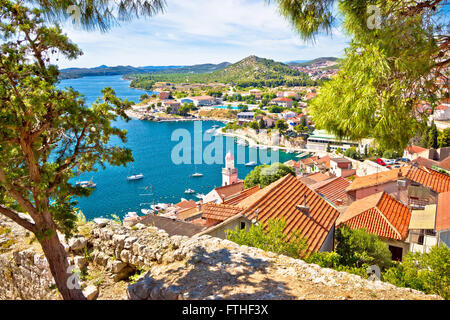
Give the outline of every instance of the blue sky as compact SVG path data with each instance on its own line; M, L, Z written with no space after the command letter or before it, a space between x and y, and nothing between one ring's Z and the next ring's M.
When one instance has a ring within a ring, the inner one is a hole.
M233 63L249 55L254 55L279 61L306 60L324 56L341 56L348 45L349 39L338 28L334 29L332 36L319 36L315 44L302 41L286 20L279 14L276 6L261 0L167 0L166 12L153 17L123 23L106 33L83 31L69 22L63 25L63 29L74 42L78 44L85 54L78 59L71 62L60 58L58 65L63 68L70 67L95 67L103 64L111 66L122 65L142 66L153 65L186 65L206 63L218 63L226 61Z

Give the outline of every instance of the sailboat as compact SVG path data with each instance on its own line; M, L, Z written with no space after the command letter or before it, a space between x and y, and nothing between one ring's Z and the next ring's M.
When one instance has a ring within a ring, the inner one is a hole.
M251 161L247 163L246 162L245 166L256 166L257 163L255 161Z
M189 188L185 190L184 193L187 194L192 194L196 192L192 189Z

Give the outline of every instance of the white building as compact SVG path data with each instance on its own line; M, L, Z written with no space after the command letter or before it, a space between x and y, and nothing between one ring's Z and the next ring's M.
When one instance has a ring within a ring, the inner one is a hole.
M238 182L238 169L234 167L234 157L232 153L228 152L225 158L225 168L222 169L222 186L230 185Z
M190 98L193 100L194 105L198 107L201 106L208 106L216 104L216 100L214 97L210 96L198 96Z

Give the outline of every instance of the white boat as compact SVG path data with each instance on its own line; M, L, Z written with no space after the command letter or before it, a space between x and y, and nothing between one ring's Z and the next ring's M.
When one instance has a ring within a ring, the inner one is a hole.
M154 210L150 209L141 209L141 212L145 215L147 215L154 214Z
M143 178L145 176L142 173L140 174L132 175L127 177L127 180L138 180Z
M270 148L274 151L278 151L280 149L277 147L272 147Z
M202 194L199 193L195 195L198 199L202 199L206 196L203 194Z
M189 188L185 190L184 193L187 194L192 194L196 192L192 189Z
M237 145L245 146L246 145L246 141L242 139L240 139L239 141L238 139Z
M78 181L77 180L76 185L81 187L84 188L96 188L96 183L93 183L93 178L90 179L92 180L86 181Z
M217 129L213 135L214 136L220 136L221 134Z
M253 161L246 163L245 166L256 166L257 163L254 161Z
M206 133L211 134L216 130L213 129L210 129L206 130Z
M204 175L201 173L195 173L190 176L192 177L201 177Z
M163 210L165 210L168 206L168 205L163 203L159 203L155 205L151 205L151 208L156 211Z

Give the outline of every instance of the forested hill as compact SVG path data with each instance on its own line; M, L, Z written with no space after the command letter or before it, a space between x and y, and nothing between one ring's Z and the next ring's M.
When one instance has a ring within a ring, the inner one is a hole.
M160 74L173 73L199 73L212 72L226 67L230 65L229 61L218 64L203 64L187 66L146 66L142 67L122 66L109 67L104 65L93 68L69 68L60 70L60 79L78 78L88 76L118 75L137 73L149 74L156 73Z
M333 57L322 57L309 61L300 63L296 62L293 62L287 63L291 66L305 67L315 65L313 64L318 64L328 62L339 62L339 58Z
M127 78L132 80L131 86L139 88L149 89L154 82L164 81L174 83L217 83L234 84L243 87L258 86L275 87L281 85L293 86L302 85L316 85L316 82L310 80L307 75L294 69L283 63L268 59L253 56L249 56L236 63L230 65L225 68L209 73L192 74L186 73L158 73L142 75L143 74L135 74L127 75Z

